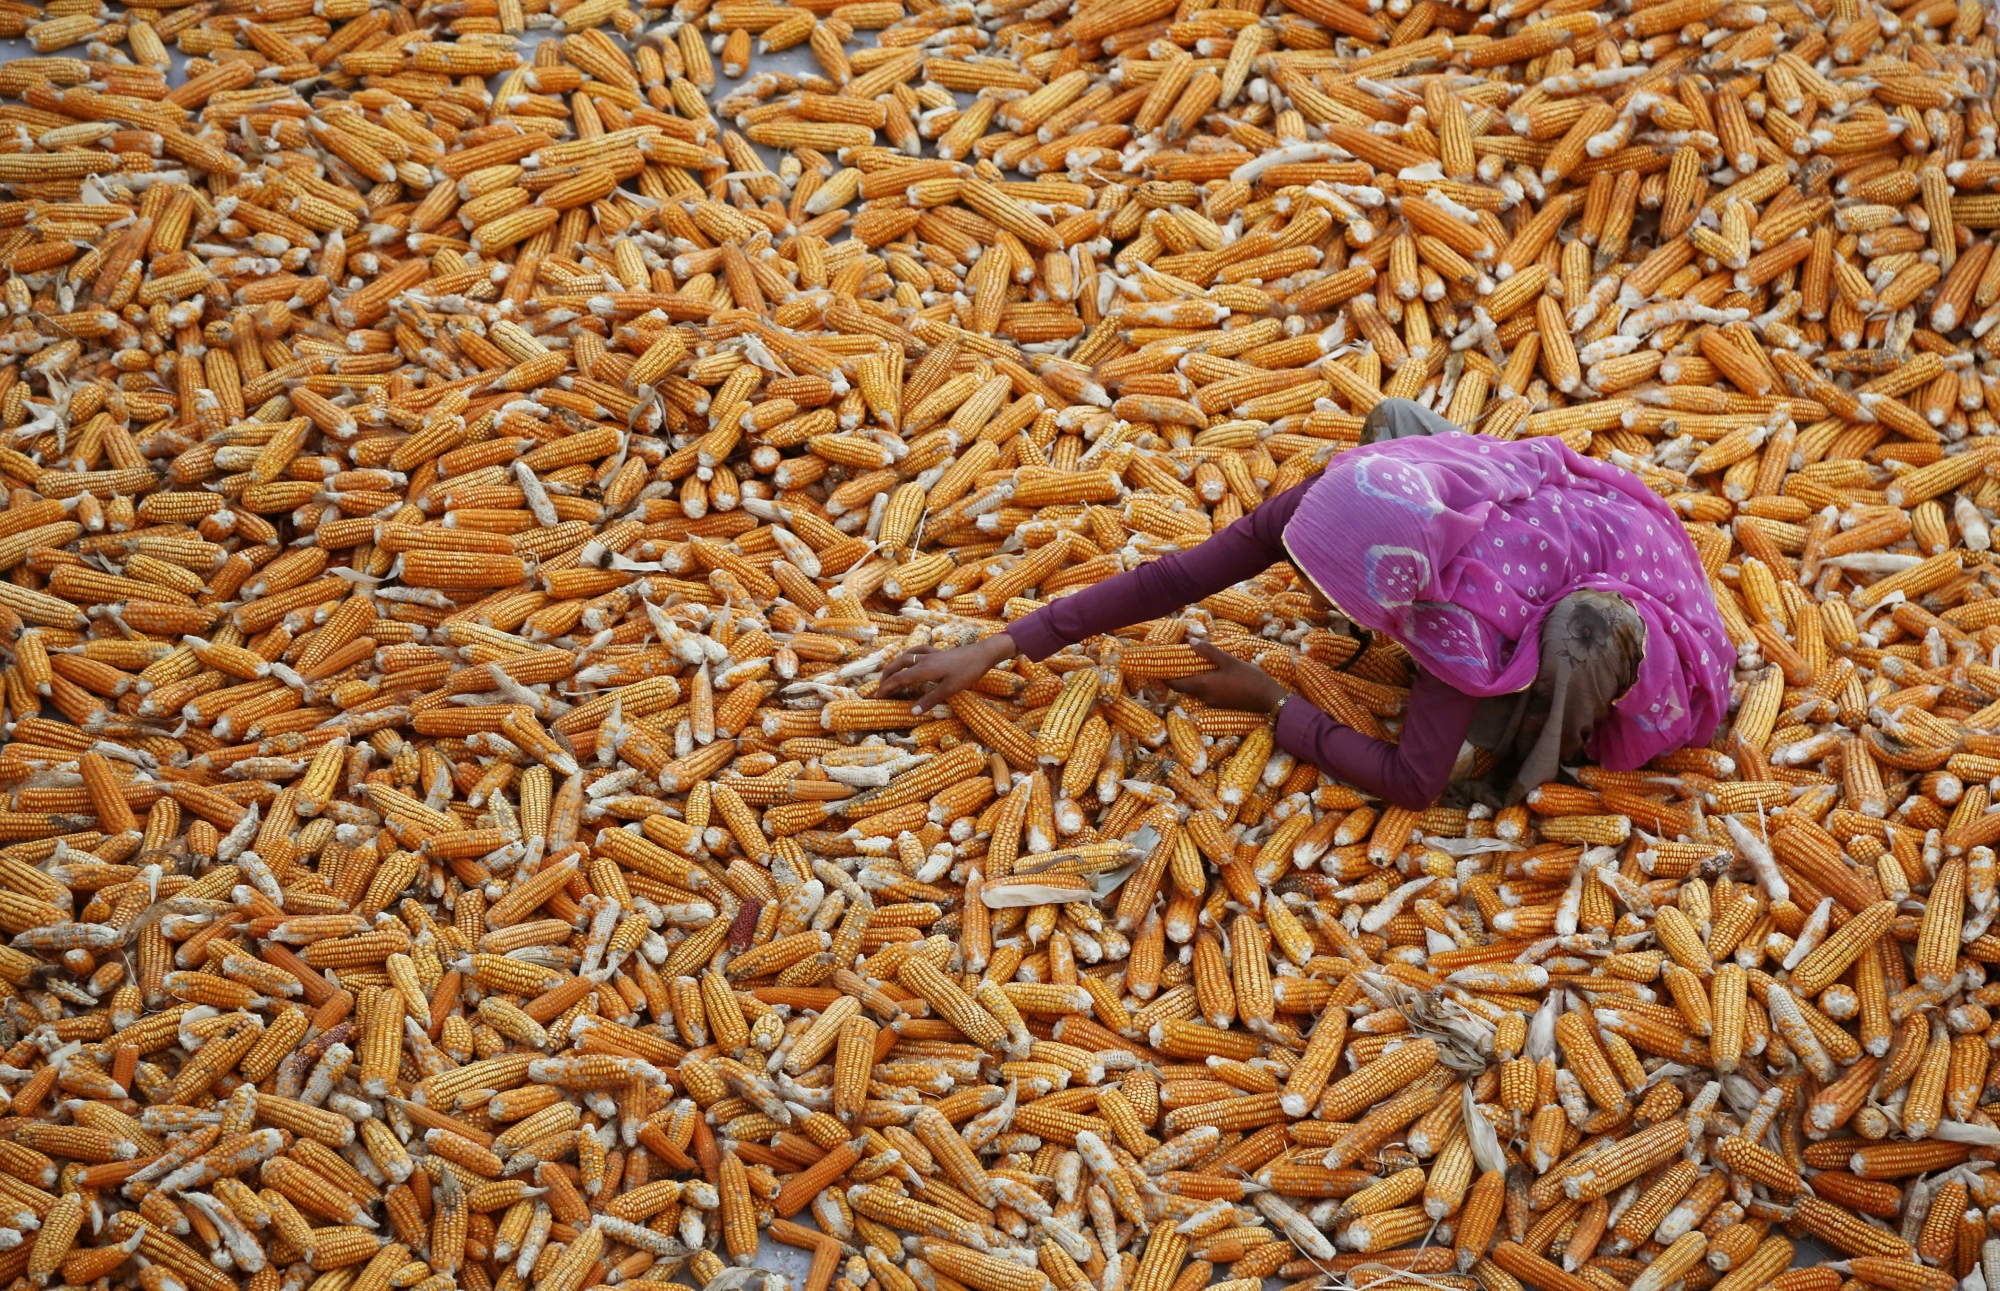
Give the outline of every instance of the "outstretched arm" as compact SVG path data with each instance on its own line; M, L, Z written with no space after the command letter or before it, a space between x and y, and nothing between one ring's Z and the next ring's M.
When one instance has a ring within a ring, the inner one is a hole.
M1175 553L1054 602L1010 625L1007 631L945 652L921 646L896 657L886 667L876 692L884 697L928 687L912 706L921 713L971 685L989 669L1019 652L1035 662L1087 637L1165 615L1252 576L1287 557L1281 539L1285 527L1311 480L1266 501L1250 514L1189 551Z
M1213 537L1186 551L1170 554L1053 602L1010 625L1007 632L1022 655L1038 662L1070 643L1166 615L1253 576L1287 557L1281 535L1312 480L1270 499Z

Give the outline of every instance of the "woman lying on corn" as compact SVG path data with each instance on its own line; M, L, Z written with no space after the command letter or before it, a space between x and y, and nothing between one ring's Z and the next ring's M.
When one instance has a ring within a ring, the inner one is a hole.
M1388 400L1370 412L1360 447L1335 456L1322 475L1270 499L1211 539L1054 601L985 640L950 650L913 649L891 661L879 689L885 695L920 690L917 711L933 707L1015 653L1039 661L1066 645L1168 614L1288 560L1317 595L1361 628L1386 634L1407 649L1417 668L1398 744L1377 740L1342 725L1258 669L1200 640L1193 646L1214 669L1170 684L1212 706L1275 714L1277 744L1331 776L1413 810L1430 805L1456 780L1468 799L1512 802L1582 753L1611 769L1634 769L1658 754L1709 739L1727 709L1732 650L1693 547L1672 511L1634 477L1545 437L1509 442L1477 438L1409 400Z

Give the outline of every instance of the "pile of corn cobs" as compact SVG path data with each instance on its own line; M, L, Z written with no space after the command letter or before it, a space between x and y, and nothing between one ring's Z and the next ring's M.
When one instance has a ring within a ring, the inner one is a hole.
M0 64L0 431L0 647L5 647L0 980L0 1285L133 1286L152 1291L560 1291L668 1280L742 1291L764 1236L811 1252L811 1291L1251 1291L1273 1275L1306 1288L2000 1288L1993 1071L2000 605L1989 530L2000 499L2000 187L1993 23L1977 1L1438 0L805 0L197 1L4 3L0 30L50 55ZM872 692L896 652L977 639L1049 600L1195 542L1320 469L1383 397L1415 398L1479 434L1548 435L1635 472L1684 516L1736 646L1740 700L1716 742L1620 775L1590 767L1502 812L1386 808L1276 750L1268 723L1173 694L1205 636L1365 733L1394 738L1411 673L1392 642L1356 650L1283 565L1168 619L995 671L932 715ZM758 72L755 55L799 44L818 74ZM1843 1259L1786 1273L1807 1234Z

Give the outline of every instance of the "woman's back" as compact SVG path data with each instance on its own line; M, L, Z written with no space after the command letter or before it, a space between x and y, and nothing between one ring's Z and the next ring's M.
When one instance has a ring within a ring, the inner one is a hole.
M1551 437L1510 442L1448 433L1369 445L1336 456L1286 525L1284 543L1302 570L1354 621L1400 640L1421 666L1468 694L1490 696L1521 690L1533 681L1539 664L1538 635L1544 618L1563 597L1582 589L1624 596L1645 623L1648 643L1635 682L1594 733L1591 752L1609 767L1633 767L1669 748L1707 740L1727 709L1731 650L1704 571L1678 518L1632 474L1577 454Z

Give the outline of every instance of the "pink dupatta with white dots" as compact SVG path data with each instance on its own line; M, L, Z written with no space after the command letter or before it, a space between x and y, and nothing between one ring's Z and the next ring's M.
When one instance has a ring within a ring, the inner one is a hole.
M1482 697L1516 692L1532 684L1540 663L1539 632L1545 615L1571 591L1596 590L1621 594L1644 619L1648 640L1636 681L1597 725L1585 750L1606 768L1633 769L1665 751L1709 740L1726 711L1733 651L1692 544L1668 506L1627 471L1576 453L1552 437L1505 442L1459 433L1362 446L1335 456L1285 529L1285 545L1301 569L1354 622L1392 637L1407 648L1418 665L1466 693Z

